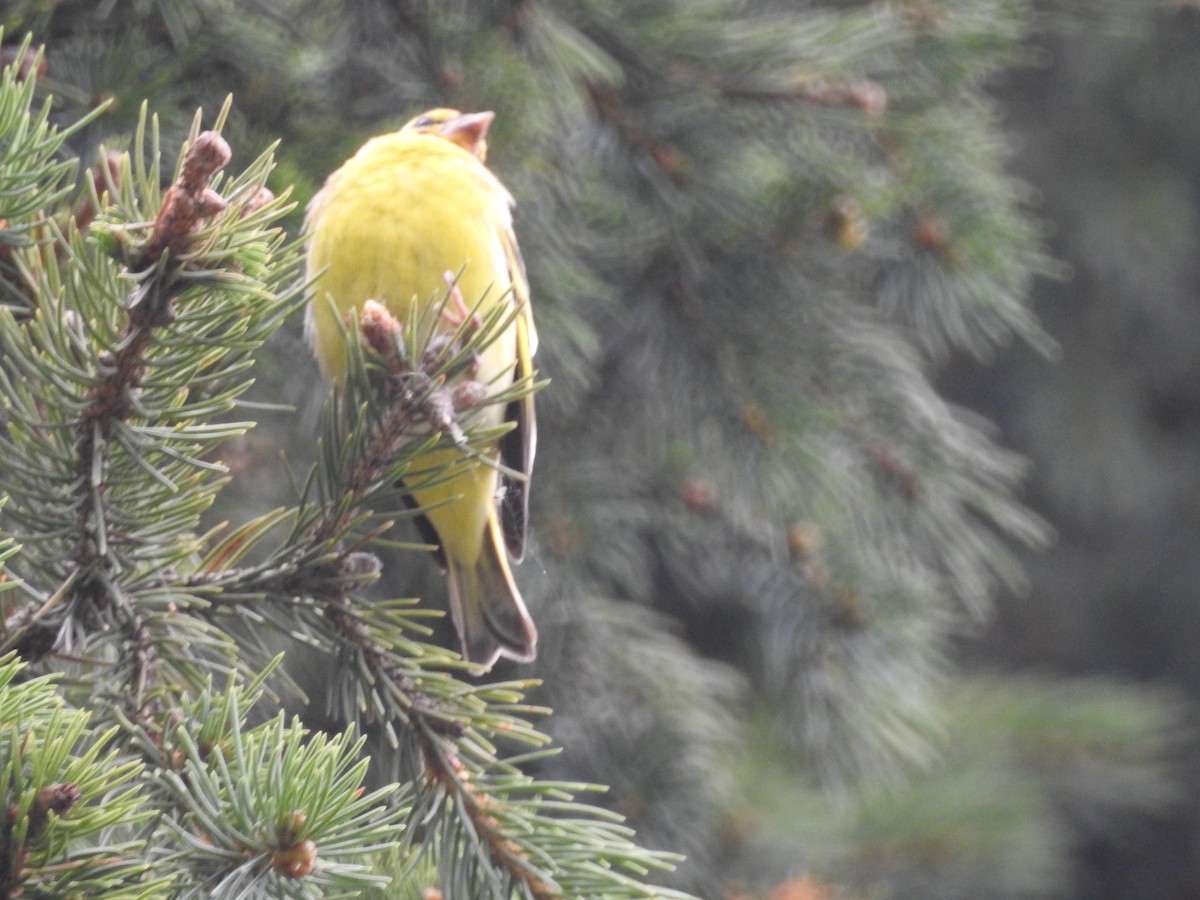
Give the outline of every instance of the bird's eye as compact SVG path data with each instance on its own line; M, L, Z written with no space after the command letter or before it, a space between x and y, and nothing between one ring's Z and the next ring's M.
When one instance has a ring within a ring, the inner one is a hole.
M421 128L422 127L427 127L436 124L436 120L430 116L421 116L413 122L413 127Z

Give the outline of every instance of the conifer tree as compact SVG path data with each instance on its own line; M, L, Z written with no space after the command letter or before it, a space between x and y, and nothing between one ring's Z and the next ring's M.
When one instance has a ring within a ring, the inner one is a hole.
M0 110L3 452L7 683L37 699L0 701L0 712L35 706L9 747L0 869L7 890L146 896L379 896L622 897L731 896L733 875L758 893L807 866L854 884L858 875L813 852L730 859L737 760L763 740L827 785L898 772L930 758L949 636L983 617L999 584L1020 584L1011 546L1044 542L1045 526L1014 497L1024 464L933 388L935 368L955 351L984 356L1013 338L1050 348L1027 305L1031 279L1055 272L1008 163L987 78L1018 61L1036 14L1027 3L970 2L393 2L242 4L161 0L133 6L20 3L5 14L7 60ZM344 395L334 396L303 357L295 313L304 300L296 209L359 142L432 104L497 110L490 159L514 193L542 339L541 441L533 495L533 554L519 574L542 635L537 664L480 681L439 642L438 579L412 532L398 479L438 437L426 403L496 328L492 320L448 354L411 353L365 325ZM1162 717L1109 727L1094 706L1092 745L1166 732ZM295 473L271 482L269 510L254 483L268 468ZM534 703L556 710L544 725L566 752L552 754ZM73 191L68 146L92 173ZM268 710L284 702L321 731ZM286 447L287 466L276 464L262 446ZM256 437L251 416L278 430ZM610 786L590 800L584 780Z

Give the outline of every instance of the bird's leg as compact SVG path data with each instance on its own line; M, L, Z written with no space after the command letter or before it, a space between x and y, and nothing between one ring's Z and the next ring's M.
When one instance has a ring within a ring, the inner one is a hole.
M447 302L443 304L440 312L441 318L457 331L462 330L463 334L483 328L483 319L476 313L472 312L457 284L457 276L448 270L442 274L448 288ZM472 353L473 360L467 376L473 378L480 365L479 353Z
M453 388L440 385L430 393L424 405L424 412L434 428L449 436L457 447L466 448L467 438L458 421L458 414L480 405L486 398L486 386L474 381L482 362L478 352L472 351L464 378L456 378ZM445 271L443 276L449 291L439 311L440 318L450 326L453 332L434 334L423 356L423 368L427 374L431 374L444 364L447 356L457 355L462 342L470 332L483 328L483 319L468 307L453 272Z
M454 309L448 308L447 304L443 304L441 315L446 322L456 329L466 323L469 329L475 330L482 327L483 322L479 314L474 314L468 306L457 284L457 276L452 272L448 270L442 274L448 288L448 300L454 304Z

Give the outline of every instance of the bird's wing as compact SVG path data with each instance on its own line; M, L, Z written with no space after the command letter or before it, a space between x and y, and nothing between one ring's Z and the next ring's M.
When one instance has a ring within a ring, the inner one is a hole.
M506 467L522 474L523 478L506 478L500 506L501 522L507 549L514 560L519 562L524 554L527 530L529 486L536 448L536 425L534 401L531 393L509 403L505 419L516 424L500 441L500 461ZM515 382L527 379L534 373L533 356L537 347L537 336L530 304L530 293L523 261L512 230L504 227L499 232L508 263L514 303L518 306L516 321L517 356L514 377Z

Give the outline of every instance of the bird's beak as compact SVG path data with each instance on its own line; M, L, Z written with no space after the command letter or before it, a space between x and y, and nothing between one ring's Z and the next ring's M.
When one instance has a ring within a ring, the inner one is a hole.
M463 114L445 123L441 129L441 136L475 155L482 160L486 157L486 133L495 116L493 111L482 111L480 112Z

